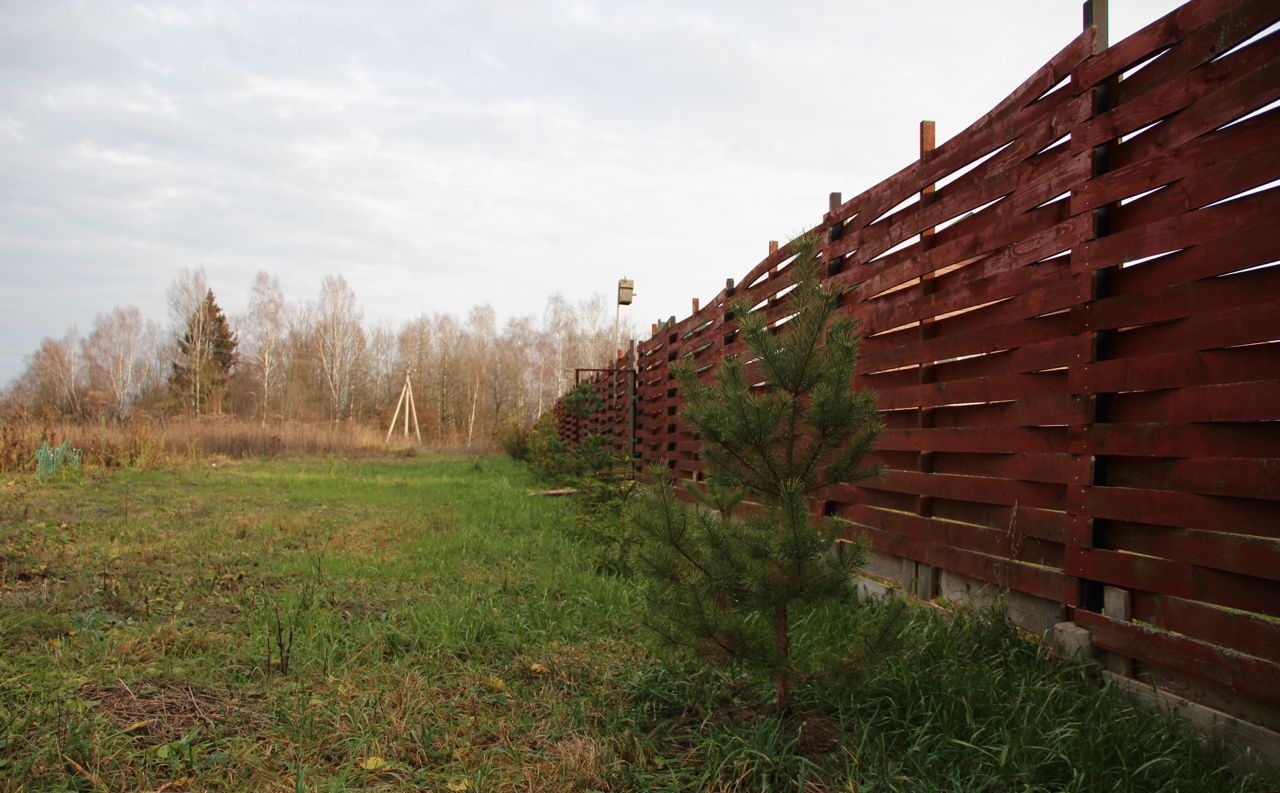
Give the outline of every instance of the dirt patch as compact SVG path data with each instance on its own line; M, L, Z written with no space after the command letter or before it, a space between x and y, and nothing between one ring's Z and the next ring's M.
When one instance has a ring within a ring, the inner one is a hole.
M85 684L78 693L82 699L95 703L100 714L130 733L149 736L163 742L180 738L198 725L217 727L220 732L230 731L239 734L250 734L263 729L268 723L267 717L230 693L163 678L142 678L129 683L119 680L111 685Z
M815 715L803 717L799 727L799 735L798 748L801 753L810 757L829 754L836 751L839 747L843 736L839 725L829 719Z

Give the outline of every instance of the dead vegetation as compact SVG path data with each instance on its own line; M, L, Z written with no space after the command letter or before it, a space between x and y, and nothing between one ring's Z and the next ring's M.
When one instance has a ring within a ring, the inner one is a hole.
M10 415L0 419L0 472L35 470L35 452L45 440L54 446L65 440L83 451L83 464L98 467L148 469L196 458L221 457L236 459L310 455L367 456L386 452L379 429L357 422L294 422L266 425L228 417L141 419L126 423L103 423L33 420Z
M204 726L223 734L251 735L259 731L269 723L267 717L228 692L220 691L170 679L156 677L138 679L128 683L120 679L109 685L85 684L78 693L81 699L93 704L97 713L130 734L145 736L161 743L180 739L197 727Z

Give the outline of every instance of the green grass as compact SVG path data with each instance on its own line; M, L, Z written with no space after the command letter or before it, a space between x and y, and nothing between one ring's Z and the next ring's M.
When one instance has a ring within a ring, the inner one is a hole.
M85 473L79 480L40 486L29 476L0 478L0 790L807 790L914 791L937 790L1264 790L1276 780L1234 777L1178 724L1097 689L1080 666L1049 660L992 614L945 614L914 608L896 623L890 649L855 672L799 685L796 716L783 720L770 715L768 683L672 655L648 641L636 616L641 599L632 581L595 573L592 547L574 530L571 502L528 495L537 486L522 468L504 459L418 458L355 461L323 460L190 466L170 471ZM852 606L805 615L801 634L826 636L826 652L862 647L892 612L881 606Z

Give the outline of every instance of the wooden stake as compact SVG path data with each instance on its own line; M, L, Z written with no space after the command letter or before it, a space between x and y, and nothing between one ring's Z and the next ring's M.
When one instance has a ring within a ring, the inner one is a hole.
M406 378L406 386L409 405L409 409L412 413L414 430L418 445L422 444L419 422L416 410L416 400L413 394L413 390L408 381L408 375Z
M405 391L402 386L402 390L398 398L395 411L385 438L384 439L384 445L388 443L393 432L400 412L401 406L405 396Z
M399 418L402 407L404 411L403 424L403 436L408 440L411 415L415 434L418 444L421 445L422 441L415 403L412 390L410 372L406 371L406 378L398 399L397 404L384 441L384 445L388 443Z

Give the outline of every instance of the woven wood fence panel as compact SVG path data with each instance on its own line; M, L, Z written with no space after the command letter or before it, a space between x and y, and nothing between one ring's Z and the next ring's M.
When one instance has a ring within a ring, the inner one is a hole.
M1095 47L1096 28L1088 28L975 124L934 149L925 141L921 159L849 201L836 202L810 233L823 236L828 287L843 290L842 309L857 319L865 339L856 384L876 390L886 426L877 455L888 470L883 479L823 493L823 510L848 520L850 534L865 534L876 550L1061 604L1064 614L1091 631L1095 644L1170 680L1186 679L1248 698L1273 716L1280 713L1280 272L1280 78L1280 31L1258 36L1280 18L1275 1L1194 0L1110 48ZM601 432L633 450L641 465L666 464L680 480L701 476L697 438L679 422L680 398L670 365L686 360L710 376L721 357L744 353L728 305L738 299L785 323L794 260L783 245L689 317L664 325L629 358L593 380L606 399L606 412L585 422L567 421L566 438ZM634 417L625 407L631 387L621 370L634 370Z

